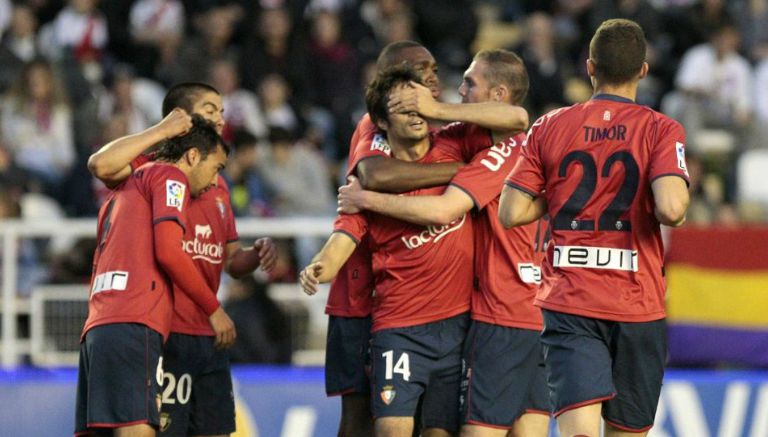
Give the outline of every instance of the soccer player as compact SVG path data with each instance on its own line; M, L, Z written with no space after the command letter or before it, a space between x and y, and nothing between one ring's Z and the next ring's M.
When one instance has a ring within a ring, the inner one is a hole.
M441 423L430 422L431 426L454 432L458 426L458 395L460 375L460 354L467 323L473 271L465 266L472 262L471 219L465 215L444 227L424 227L373 214L343 215L337 220L336 229L314 261L301 272L300 281L307 294L314 294L318 283L331 280L359 243L366 244L372 252L375 283L371 345L374 429L377 436L411 436L414 424L413 418L420 398L442 413ZM366 102L371 119L386 133L386 140L394 157L401 160L425 162L437 162L461 159L462 142L471 143L486 140L482 137L454 138L437 132L430 133L425 119L417 114L389 113L387 99L393 89L419 80L409 69L397 68L379 75L366 91ZM442 192L444 187L410 191L404 195L432 194Z
M235 431L234 410L230 365L226 349L231 343L216 342L199 309L179 290L179 284L175 283L174 317L169 338L164 348L163 407L160 430L162 435L189 435L212 436L227 435ZM240 248L228 190L223 178L219 177L216 183L191 202L188 208L189 227L185 231L183 242L184 251L190 256L214 293L219 287L222 271L226 270L232 277L241 277L260 267L267 272L273 268L276 260L276 250L272 241L267 238L258 239L251 248ZM105 146L90 158L89 167L94 174L109 185L118 183L149 158L140 154L165 138L172 138L184 133L189 126L190 114L200 115L215 123L219 133L223 128L221 95L213 88L203 83L183 83L170 88L163 103L164 120L143 132L116 140Z
M553 240L544 266L543 283L535 302L543 309L544 327L542 335L551 397L561 435L598 437L601 413L606 422L605 436L644 435L652 427L660 393L666 353L663 254L659 225L678 226L683 223L689 199L684 151L685 135L680 123L635 102L638 83L649 72L645 57L646 45L642 29L631 20L615 19L603 22L591 40L587 68L595 91L591 101L552 111L536 121L528 133L527 144L502 193L499 217L505 228L525 224L549 212Z
M234 325L216 300L215 293L204 280L182 248L182 241L190 195L195 197L212 184L225 164L228 150L214 128L199 117L186 135L166 140L157 152L157 161L141 167L112 193L100 211L98 223L98 245L96 250L89 303L89 313L82 334L76 410L76 435L88 435L113 430L115 435L154 436L159 420L162 374L162 344L170 333L173 314L173 299L170 280L177 284L207 318L221 344L231 343L235 337Z
M475 208L480 212L475 218L475 270L477 277L477 291L472 296L472 324L464 349L466 391L463 395L463 436L505 436L510 428L513 436L546 436L548 432L549 406L539 336L542 325L540 310L534 306L533 302L540 278L540 270L534 259L534 241L538 224L533 223L507 232L498 221L498 204L505 177L511 170L519 155L524 135L518 131L509 137L509 132L494 132L495 137L507 135L506 139L477 153L469 164L460 170L443 194L436 196L400 196L361 190L356 180L340 189L339 204L342 212L354 213L361 209L428 226L444 226ZM494 101L517 105L521 104L528 89L528 77L521 59L513 53L505 50L489 50L479 52L466 72L459 92L465 104ZM473 125L455 124L448 129L459 132L478 128Z
M371 435L370 384L366 371L368 346L370 341L371 294L373 290L370 255L365 244L360 244L331 283L326 312L329 316L325 369L326 391L329 396L342 395L342 410L339 433L346 436ZM385 46L376 62L379 73L398 64L410 67L416 72L425 86L414 86L412 90L391 93L395 100L390 102L390 109L400 110L406 105L417 105L425 92L430 100L424 112L437 119L452 121L480 122L500 130L524 129L528 123L527 113L523 108L491 102L469 105L442 103L435 100L440 94L440 83L435 59L425 47L413 41L399 41ZM348 174L357 174L366 185L384 191L399 192L447 184L461 165L455 162L420 164L390 158L389 146L369 116L365 115L358 124L350 143ZM427 407L427 415L442 416L442 412L436 411L432 415ZM427 417L426 426L431 426Z

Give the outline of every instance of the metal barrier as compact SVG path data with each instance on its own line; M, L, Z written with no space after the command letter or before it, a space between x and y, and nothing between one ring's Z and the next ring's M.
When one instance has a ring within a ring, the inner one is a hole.
M19 313L24 311L29 304L27 300L17 297L16 288L18 274L17 255L21 238L62 237L80 238L96 236L96 220L90 219L60 220L0 220L0 236L2 240L2 297L0 301L2 314L2 331L0 355L0 364L5 370L19 365L22 354L27 353L33 348L18 336L17 319ZM333 222L331 218L298 217L296 218L264 219L238 219L237 224L240 236L246 238L266 236L278 238L290 238L302 236L311 236L324 237L330 234ZM316 295L311 304L316 307L322 298ZM38 311L30 306L30 311Z

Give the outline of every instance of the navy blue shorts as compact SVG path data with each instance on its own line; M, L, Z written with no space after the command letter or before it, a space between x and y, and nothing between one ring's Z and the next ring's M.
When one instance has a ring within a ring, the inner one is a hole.
M214 336L199 336L171 333L164 349L164 368L160 425L160 436L213 435L229 434L235 431L235 408L228 351L214 348Z
M404 328L383 329L373 334L371 351L372 369L372 408L374 417L414 417L422 395L422 424L424 428L439 428L454 432L459 428L459 395L461 376L461 351L469 321L467 313L443 320Z
M142 324L119 323L93 327L87 333L80 349L76 409L75 434L86 434L102 430L146 423L155 427L159 426L160 389L162 370L162 361L161 356L163 339L161 334Z
M477 321L472 321L463 352L464 359L462 389L462 417L463 423L510 429L518 418L526 413L550 414L549 398L539 331L501 326Z
M328 396L335 396L355 393L370 394L370 381L369 377L370 359L371 317L360 318L329 316L325 364L325 376L326 392Z
M543 310L545 328L542 337L548 374L548 383L556 416L568 410L603 401L602 415L606 422L620 429L632 432L640 432L652 428L660 394L667 351L666 319L640 323L614 322Z

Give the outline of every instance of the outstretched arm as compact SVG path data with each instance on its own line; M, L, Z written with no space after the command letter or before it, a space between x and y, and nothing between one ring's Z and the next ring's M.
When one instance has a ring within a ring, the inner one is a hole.
M463 164L458 162L425 164L421 164L393 159L381 156L365 158L357 164L356 172L363 187L370 190L398 193L424 188L448 184Z
M266 272L270 272L275 266L277 259L277 250L273 241L269 238L262 238L255 241L251 247L244 248L240 246L240 242L231 242L226 245L227 258L225 268L228 274L234 278L240 278L251 273L258 268Z
M457 121L475 124L493 131L506 132L520 131L527 129L529 122L528 112L522 107L500 102L464 103L442 103L433 98L429 89L420 84L412 82L409 87L399 87L392 92L388 103L390 112L417 112L427 118L443 121Z
M105 145L88 158L88 168L92 175L104 182L110 188L117 186L131 174L132 170L130 164L133 160L150 147L168 138L183 134L189 130L192 125L191 118L183 109L176 108L157 124L139 133L119 138Z
M544 196L539 196L535 198L530 194L508 185L505 185L502 191L499 207L499 220L506 229L527 224L532 222L542 217L547 211L547 204Z
M338 213L356 213L362 210L368 210L409 222L421 225L445 225L460 217L475 206L472 198L464 191L454 186L449 186L441 196L400 196L363 190L356 178L350 177L349 184L339 188L338 203Z
M331 235L322 249L316 254L311 263L302 270L299 276L301 286L305 293L309 295L314 295L317 291L317 286L321 283L330 282L335 276L353 252L357 245L356 241L346 233L335 231Z

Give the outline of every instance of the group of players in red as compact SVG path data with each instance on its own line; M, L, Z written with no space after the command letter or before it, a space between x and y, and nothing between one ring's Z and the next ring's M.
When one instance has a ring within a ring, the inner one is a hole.
M688 199L683 130L679 123L635 102L638 83L647 73L644 32L636 23L624 19L603 22L591 41L587 67L595 92L591 101L550 112L536 121L526 135L519 133L528 120L516 112L497 117L522 102L529 84L520 58L502 49L477 53L459 90L464 103L456 106L435 102L436 76L425 70L435 64L424 47L404 42L386 48L379 59L379 67L405 64L408 68L382 68L366 92L368 116L361 121L350 146L349 184L339 189L339 215L332 236L299 278L306 293L315 294L319 283L332 281L327 312L330 316L326 362L327 392L342 395L342 418L339 435L408 436L412 435L513 436L547 436L550 415L556 416L561 436L599 436L602 416L607 436L644 435L652 426L660 392L666 351L663 258L659 224L678 226L684 222ZM456 122L429 130L427 118ZM545 260L536 255L548 243ZM467 163L452 168L447 162Z
M436 61L424 46L406 41L388 45L378 57L378 76L366 91L367 114L359 124L350 144L349 184L339 190L339 215L329 241L299 276L304 291L314 295L319 283L334 280L328 300L327 393L343 395L339 436L484 435L547 436L550 414L556 415L562 436L598 436L602 415L608 436L642 435L652 426L661 386L665 350L662 249L658 224L682 224L688 201L683 129L674 120L634 103L638 81L647 74L643 30L630 20L610 20L602 24L592 39L587 67L596 93L589 102L554 111L537 120L525 136L529 116L520 106L529 86L521 58L504 49L477 53L460 86L461 104L440 103ZM276 252L270 239L260 239L250 248L240 248L225 183L218 175L229 151L221 138L221 96L205 84L182 84L170 90L162 107L167 118L146 131L111 142L90 158L89 169L115 189L99 213L99 231L88 316L82 337L75 434L156 435L227 435L235 430L230 367L224 348L235 340L235 329L215 298L222 270L237 276L273 266ZM440 128L429 128L428 119L454 122Z

